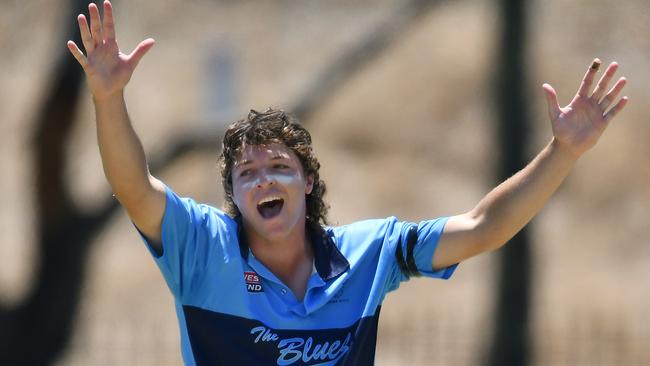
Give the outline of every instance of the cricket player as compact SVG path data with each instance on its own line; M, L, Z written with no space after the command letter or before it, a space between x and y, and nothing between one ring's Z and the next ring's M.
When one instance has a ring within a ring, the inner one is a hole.
M283 110L254 111L230 126L224 136L220 164L226 204L222 210L178 196L172 189L149 173L143 147L129 120L123 92L140 59L154 46L154 39L143 40L129 55L119 51L110 1L103 2L103 22L96 4L89 4L89 22L84 15L77 16L85 53L71 40L67 46L85 72L95 108L98 142L104 171L114 193L136 227L160 269L174 298L181 335L182 356L186 365L373 365L379 313L384 296L414 275L448 279L462 260L501 247L534 217L566 177L580 156L595 145L606 128L628 102L628 97L618 98L627 81L621 77L609 88L618 65L612 62L593 88L600 62L597 58L589 67L575 96L566 107L560 107L553 87L543 84L553 138L525 168L493 189L470 212L413 223L400 221L394 217L357 222L337 228L326 225L327 206L323 200L326 185L319 177L319 163L312 148L310 133Z

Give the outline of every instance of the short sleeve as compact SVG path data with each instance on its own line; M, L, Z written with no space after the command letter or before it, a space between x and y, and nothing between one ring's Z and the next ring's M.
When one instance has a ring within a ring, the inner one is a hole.
M422 275L428 277L444 279L449 279L453 274L459 264L455 264L437 271L433 271L432 265L434 256L441 236L448 217L441 218L430 220L420 222L417 226L417 240L413 250L413 256L418 272Z
M166 204L161 229L162 253L156 252L151 246L146 237L142 237L172 292L177 297L183 297L188 295L193 288L197 287L201 279L201 274L215 251L220 249L219 240L219 231L225 229L225 224L219 216L226 216L222 212L208 205L198 204L190 198L181 198L168 187L165 187L166 195Z
M433 259L441 236L448 218L444 217L417 223L399 221L393 217L385 221L378 233L383 233L382 253L379 260L378 272L385 268L385 280L382 291L382 299L385 294L399 288L401 283L407 281L413 277L421 276L442 279L449 279L457 268L457 264L435 271L433 269Z
M426 277L444 279L449 279L455 271L457 264L437 271L433 270L432 263L438 244L441 235L448 218L444 217L435 219L423 221L418 224L407 222L401 222L396 225L396 235L393 235L391 241L396 241L393 245L395 249L395 265L394 274L390 280L389 291L398 288L400 282L408 281L412 277L422 276Z

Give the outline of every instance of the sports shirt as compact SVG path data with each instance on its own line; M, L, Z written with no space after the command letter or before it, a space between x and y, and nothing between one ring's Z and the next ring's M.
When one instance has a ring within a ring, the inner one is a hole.
M394 217L356 222L345 226L325 228L325 235L313 238L314 266L303 301L299 302L290 289L259 261L248 248L242 235L240 223L220 210L177 195L170 188L166 188L166 207L162 224L162 253L157 253L143 238L161 271L174 297L181 335L182 356L186 365L373 365L379 314L384 297L412 275L420 274L429 277L449 279L457 265L438 271L432 271L432 258L447 218L443 218L415 223L400 222Z

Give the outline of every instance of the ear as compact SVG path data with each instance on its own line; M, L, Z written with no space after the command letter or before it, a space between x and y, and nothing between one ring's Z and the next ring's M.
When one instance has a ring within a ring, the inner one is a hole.
M314 176L311 174L306 177L306 179L305 194L307 195L311 193L313 189L314 183Z

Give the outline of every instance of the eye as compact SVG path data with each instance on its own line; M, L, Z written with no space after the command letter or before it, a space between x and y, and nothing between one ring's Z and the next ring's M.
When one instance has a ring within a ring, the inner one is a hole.
M249 176L252 172L252 170L250 169L244 169L246 170L242 170L239 174L240 177Z
M288 165L282 164L276 164L275 163L274 168L279 169L288 169L289 167Z

